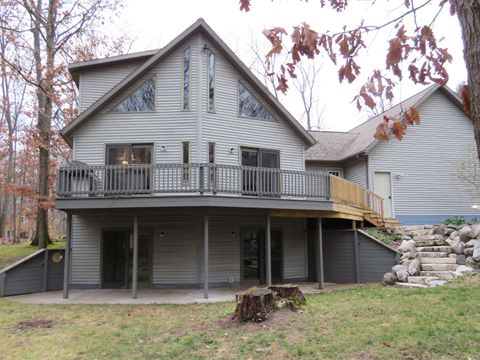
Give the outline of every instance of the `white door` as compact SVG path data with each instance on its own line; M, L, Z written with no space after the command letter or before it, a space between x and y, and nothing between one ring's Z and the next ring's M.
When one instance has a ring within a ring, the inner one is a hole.
M374 172L374 190L377 195L381 196L384 200L384 213L385 218L389 218L393 217L392 208L392 195L391 176L390 172Z

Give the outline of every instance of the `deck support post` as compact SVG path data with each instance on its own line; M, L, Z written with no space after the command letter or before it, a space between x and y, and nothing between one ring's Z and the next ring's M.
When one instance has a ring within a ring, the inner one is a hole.
M270 215L267 215L266 222L266 229L265 233L266 243L266 285L268 286L272 285L271 261L271 219Z
M360 268L359 251L359 247L358 234L355 220L352 220L353 237L354 243L355 266L355 281L356 283L360 283Z
M204 299L208 299L209 295L208 293L209 287L209 219L208 215L205 215L204 218Z
M138 229L138 217L135 213L133 221L133 251L132 274L132 298L135 299L138 297L138 252L139 248Z
M321 218L317 218L317 247L317 259L316 263L318 264L317 269L317 278L319 290L324 288L324 275L323 252L323 245L322 220Z
M64 257L64 266L63 289L63 298L68 300L69 296L69 291L70 269L71 252L72 234L72 215L67 213L66 236L66 241Z

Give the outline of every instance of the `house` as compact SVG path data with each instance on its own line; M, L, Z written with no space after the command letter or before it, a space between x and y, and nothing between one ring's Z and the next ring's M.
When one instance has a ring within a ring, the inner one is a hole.
M464 114L462 102L448 87L433 85L381 114L346 132L312 131L311 135L317 140L317 144L306 151L306 169L311 170L323 170L359 184L384 198L385 216L396 218L405 224L429 224L440 223L449 217L462 216L468 219L475 218L480 215L472 206L478 204L480 200L479 188L462 179L461 164L475 148L475 143L472 120ZM389 144L378 141L373 138L376 128L383 120L383 115L396 116L404 109L415 106L420 114L421 125L408 127L403 141L392 140ZM471 167L478 166L474 154Z
M67 213L67 241L65 261L64 296L68 297L69 289L116 288L131 288L135 298L139 288L180 288L203 287L207 298L209 287L296 281L317 281L322 288L324 281L377 281L395 262L395 251L371 239L356 228L365 225L385 225L382 198L358 185L327 173L305 171L305 151L317 142L268 91L208 25L201 18L162 49L158 50L72 64L70 70L79 90L80 115L61 132L73 150L73 162L58 169L56 208Z

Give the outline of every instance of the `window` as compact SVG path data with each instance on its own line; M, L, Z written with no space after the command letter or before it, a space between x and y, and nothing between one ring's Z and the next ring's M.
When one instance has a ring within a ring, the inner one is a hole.
M155 111L155 76L153 76L130 94L113 109L113 111L118 112L128 112L151 111Z
M117 165L140 164L152 164L152 144L126 144L124 145L107 145L107 165Z
M9 229L11 230L7 230L6 233L6 237L8 238L12 238L14 237L14 233L13 230Z
M343 177L343 170L339 168L334 168L332 169L327 169L327 173L331 175L333 175L339 177Z
M210 142L208 144L208 162L211 164L215 163L215 144L216 143Z
M210 51L209 50L208 57L208 110L210 111L214 111L215 107L215 100L214 102L215 96L215 55Z
M238 83L239 105L239 115L243 117L261 118L262 119L271 120L272 116L244 85L240 82Z
M182 153L183 161L183 165L184 163L182 174L182 179L184 183L189 183L190 179L190 168L188 164L189 164L190 160L190 142L186 141L182 143L182 149L183 155Z
M124 144L122 145L107 145L106 152L106 165L126 165L124 166L107 166L105 173L105 183L104 187L106 191L132 193L144 193L150 191L151 168L144 166L126 166L130 165L152 164L152 154L153 144Z
M186 48L184 52L184 66L183 71L184 69L183 76L183 110L188 110L189 108L189 100L190 100L189 96L190 75L190 48Z
M241 148L241 156L242 166L245 167L242 172L242 187L243 193L251 195L256 195L260 192L264 195L271 195L276 196L279 191L279 172L274 169L280 169L280 161L279 152L274 150L247 148ZM273 170L260 172L252 167L268 168Z

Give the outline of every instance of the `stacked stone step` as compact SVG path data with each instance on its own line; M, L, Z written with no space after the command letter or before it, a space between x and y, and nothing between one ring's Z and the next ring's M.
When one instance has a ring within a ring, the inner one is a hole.
M441 285L447 281L462 275L465 272L474 270L473 268L465 266L465 256L460 245L456 247L452 245L453 241L450 236L456 237L455 233L458 229L454 226L448 227L444 225L432 226L428 226L403 227L396 233L402 236L402 242L398 250L402 253L399 265L394 266L391 273L385 274L384 281L387 284L394 284L401 287L428 287Z

